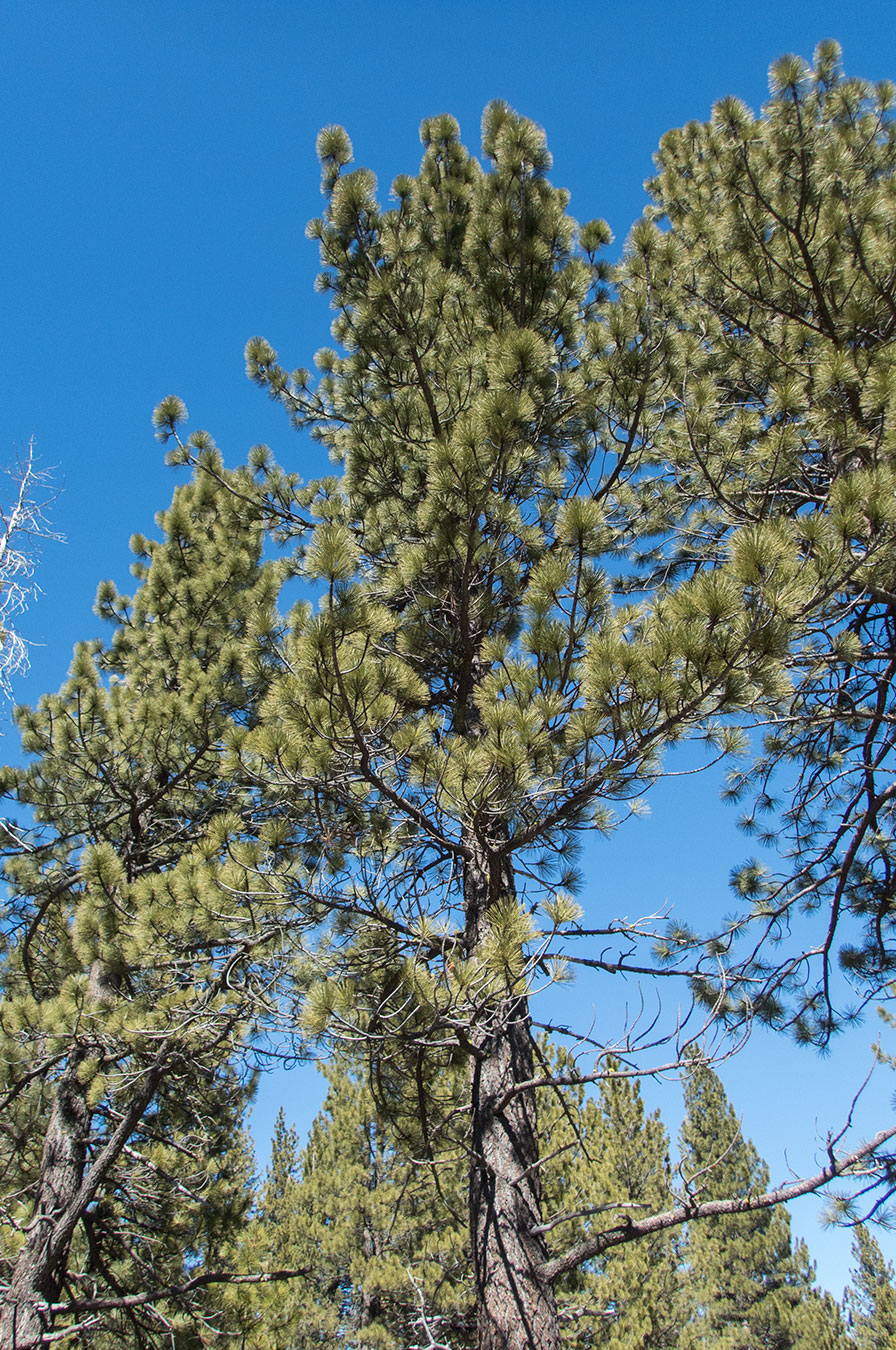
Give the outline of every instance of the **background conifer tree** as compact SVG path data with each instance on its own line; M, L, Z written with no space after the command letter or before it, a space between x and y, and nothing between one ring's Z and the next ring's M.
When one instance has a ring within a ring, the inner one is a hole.
M601 1082L596 1099L587 1102L585 1112L595 1111L597 1128L586 1135L590 1160L584 1150L573 1153L580 1171L587 1169L584 1180L588 1203L596 1208L598 1226L664 1210L672 1203L669 1151L669 1139L658 1112L646 1114L637 1078L612 1076ZM591 1267L597 1278L589 1281L591 1298L602 1312L590 1334L592 1344L615 1350L657 1350L678 1345L687 1304L682 1300L681 1234L664 1229L645 1237L643 1241L611 1249ZM582 1227L585 1235L596 1221L588 1217ZM606 1066L609 1071L622 1067L611 1063Z
M770 1350L808 1350L815 1345L842 1345L842 1328L833 1302L814 1289L814 1273L802 1243L795 1254L791 1243L789 1215L783 1207L753 1213L720 1217L711 1223L690 1225L685 1249L687 1297L691 1308L680 1344L742 1350L766 1347ZM739 1121L716 1074L703 1064L695 1066L685 1083L686 1114L681 1133L682 1155L681 1172L687 1192L696 1198L767 1192L769 1170L748 1139L743 1138Z
M269 1165L260 1189L251 1191L256 1212L235 1237L226 1259L230 1268L245 1273L263 1273L286 1268L304 1272L291 1281L273 1283L252 1288L225 1285L215 1292L221 1316L220 1328L238 1339L245 1350L291 1350L302 1343L304 1281L316 1281L316 1269L310 1264L312 1244L308 1239L310 1221L300 1198L300 1142L296 1129L287 1126L282 1108L276 1118Z
M240 1294L244 1322L250 1350L287 1350L292 1347L347 1344L393 1350L426 1339L423 1324L458 1348L470 1343L472 1300L461 1156L437 1172L419 1165L402 1145L401 1134L379 1115L362 1070L343 1057L323 1067L330 1087L303 1149L280 1113L275 1127L270 1164L260 1194L257 1215L240 1247L239 1262L247 1271L257 1267L305 1269L305 1278Z
M307 1269L308 1278L251 1292L251 1350L283 1350L295 1346L350 1343L399 1350L410 1344L425 1344L427 1333L457 1350L475 1344L475 1297L472 1289L462 1150L436 1167L421 1167L408 1150L408 1130L380 1114L357 1066L340 1059L324 1068L331 1087L304 1149L279 1115L257 1216L242 1245L241 1264ZM546 1147L544 1202L548 1225L567 1242L584 1239L596 1222L654 1211L670 1203L668 1138L657 1115L646 1117L636 1082L610 1077L589 1100L581 1086L541 1091L540 1116ZM668 1232L636 1246L616 1249L585 1270L572 1271L557 1290L563 1344L609 1346L616 1350L643 1350L676 1344L686 1305L681 1301L680 1246ZM539 1050L556 1071L571 1065L563 1051L542 1042Z
M256 1217L242 1236L237 1264L246 1269L305 1269L305 1278L252 1289L226 1290L229 1330L240 1328L246 1350L293 1350L301 1346L345 1344L400 1350L433 1339L459 1350L475 1344L475 1315L461 1166L420 1167L407 1149L407 1133L379 1113L359 1067L342 1058L325 1068L331 1088L304 1150L279 1113ZM786 1212L769 1211L694 1227L692 1234L660 1228L637 1243L621 1245L570 1271L556 1287L563 1344L627 1350L653 1350L657 1347L748 1347L752 1350L847 1350L847 1338L838 1305L815 1286L815 1273L804 1242L791 1243ZM540 1089L539 1115L545 1146L543 1201L547 1225L564 1246L585 1240L596 1227L659 1211L674 1203L668 1136L657 1113L645 1113L637 1081L609 1062L608 1075L588 1097L581 1084ZM682 1171L694 1196L715 1183L726 1196L766 1185L767 1169L740 1130L717 1076L701 1067L689 1085L690 1117L685 1121ZM573 1064L567 1052L542 1040L537 1050L559 1079Z
M850 1340L857 1350L891 1350L896 1344L896 1295L892 1264L885 1260L878 1243L865 1225L860 1224L856 1226L853 1246L853 1257L855 1264L851 1285L846 1291L845 1308L850 1330Z
M802 1350L847 1350L849 1343L846 1326L838 1303L830 1293L819 1288L815 1283L816 1271L805 1242L800 1239L794 1245L793 1254L801 1287L799 1300L790 1310L787 1329L791 1344Z

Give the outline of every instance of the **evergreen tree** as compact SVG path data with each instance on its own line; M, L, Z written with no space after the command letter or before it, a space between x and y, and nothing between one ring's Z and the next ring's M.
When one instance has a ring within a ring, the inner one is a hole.
M833 48L821 47L814 73L789 58L777 67L772 101L758 120L734 102L663 143L654 195L672 228L636 227L613 304L597 254L609 235L600 221L577 229L551 182L543 132L498 102L485 111L482 168L445 115L424 122L421 172L394 182L394 208L383 210L341 127L319 137L326 211L316 223L339 350L317 353L318 377L284 370L263 338L247 344L248 373L329 448L340 473L306 488L257 447L250 472L228 475L204 432L179 442L180 402L160 404L156 426L199 471L165 514L161 544L139 543L141 588L133 604L106 589L99 604L117 625L110 648L81 647L64 690L21 716L31 767L5 774L6 789L34 818L6 825L11 900L1 1063L10 1121L2 1163L10 1180L2 1241L9 1290L0 1347L31 1350L58 1318L126 1318L136 1341L190 1339L220 1305L178 1300L175 1290L226 1253L244 1204L239 1052L260 1017L279 1013L277 977L318 978L302 1003L302 1029L364 1049L373 1101L323 1125L298 1180L282 1133L265 1221L278 1192L319 1218L306 1230L330 1283L293 1292L327 1314L308 1335L386 1340L408 1324L383 1234L435 1275L427 1181L449 1173L463 1145L478 1350L558 1350L568 1297L582 1300L581 1336L654 1346L672 1333L646 1302L677 1288L669 1230L686 1220L699 1303L694 1335L792 1344L789 1316L806 1289L765 1175L706 1070L695 1070L686 1136L693 1196L643 1220L632 1207L663 1206L662 1131L623 1085L591 1103L581 1085L604 1077L607 1047L635 1054L638 1037L601 1028L590 1066L540 1055L529 1008L534 985L561 976L573 940L596 936L600 947L580 960L606 978L679 969L710 1017L744 1014L733 940L751 920L760 926L745 963L751 1011L777 1021L790 991L799 1035L824 1040L836 1023L827 976L834 934L823 944L820 982L802 997L803 962L761 955L796 899L861 919L865 937L840 955L867 993L891 977L890 762L893 592L893 136L889 92L839 80ZM785 813L800 859L780 883L748 867L736 884L754 907L706 938L601 911L587 921L573 898L580 831L609 831L659 776L665 747L694 734L724 751L743 742L731 721L760 711L781 729L765 746L766 806L777 765L796 761L801 778ZM290 569L318 587L319 606L299 605L275 651L273 596ZM606 570L620 553L647 554L636 602L618 603ZM546 1120L580 1213L556 1212ZM263 526L296 552L286 568L259 564ZM332 1207L334 1137L353 1140L340 1174L352 1204ZM581 1171L606 1131L612 1171L598 1186ZM196 1164L181 1205L172 1155ZM294 927L322 937L313 959L295 950ZM641 1171L619 1140L645 1141Z
M304 1229L302 1225L304 1216L299 1201L301 1154L298 1132L286 1123L284 1112L281 1106L276 1118L274 1134L271 1143L271 1155L262 1192L259 1217L270 1240L271 1256L278 1265L287 1264L285 1257L298 1247Z
M566 1138L567 1150L545 1164L545 1210L573 1214L560 1240L570 1245L583 1240L594 1230L668 1208L672 1199L669 1163L669 1138L657 1112L646 1115L637 1079L620 1075L621 1066L610 1060L596 1095L585 1098L581 1089L548 1096L540 1114L549 1154ZM571 1273L558 1287L558 1299L566 1338L571 1345L605 1347L609 1350L660 1350L677 1345L685 1306L682 1299L680 1239L672 1232L662 1228L638 1243L613 1247L586 1267ZM557 1066L561 1073L567 1057L559 1055Z
M319 352L320 381L283 372L270 345L258 338L247 347L249 372L322 440L343 467L342 476L302 490L259 449L253 460L284 537L312 525L303 572L323 590L320 610L296 612L283 675L265 706L265 725L250 743L281 812L302 818L309 796L340 818L305 843L320 862L321 898L336 919L325 965L338 969L305 1002L306 1028L383 1044L383 1059L410 1084L439 1082L439 1062L468 1065L470 1216L481 1350L552 1350L560 1336L541 1202L537 1090L527 993L541 961L580 931L570 863L580 829L612 826L609 803L636 798L657 774L662 747L696 728L728 743L717 716L774 693L787 632L772 615L745 604L736 570L724 565L646 606L614 607L598 559L620 546L614 493L637 468L636 436L621 445L606 428L600 266L593 255L608 235L599 223L576 233L562 194L546 179L550 161L541 130L497 103L485 113L483 145L488 173L463 149L450 117L424 123L421 174L395 181L396 208L380 210L369 172L343 172L352 152L344 131L331 127L319 137L328 206L312 230L319 236L342 352ZM204 457L189 443L174 458ZM614 920L614 933L644 934Z
M849 1341L839 1305L829 1292L820 1290L815 1283L815 1265L810 1259L805 1241L799 1240L794 1247L794 1259L802 1287L799 1300L790 1310L788 1327L792 1344L800 1350L848 1350Z
M459 1155L444 1161L437 1171L415 1164L390 1122L378 1112L363 1076L344 1065L324 1069L332 1086L303 1153L300 1201L310 1221L305 1236L313 1236L318 1256L315 1266L319 1285L328 1288L331 1333L337 1344L337 1330L359 1347L400 1347L426 1335L418 1328L421 1314L439 1338L458 1345L469 1344L470 1274Z
M839 960L862 998L872 997L893 979L894 570L896 534L896 344L894 193L896 149L892 85L843 78L836 43L824 42L812 67L791 55L772 66L770 100L758 116L732 97L718 102L708 123L693 122L663 137L650 190L655 206L633 235L621 282L621 306L641 373L653 383L638 429L653 469L633 496L632 508L652 517L657 538L646 556L658 578L715 566L721 553L738 550L744 581L768 591L769 583L793 614L792 695L777 711L757 764L731 775L731 796L750 799L743 826L791 855L778 876L751 859L735 875L735 891L779 925L790 908L822 910L823 937L809 963L793 966L788 980L773 962L766 966L766 997L754 998L754 1014L776 1020L789 1015L800 1039L824 1042L839 1022L830 967Z
M587 929L573 898L575 843L583 828L611 829L613 802L628 810L658 776L665 746L696 733L725 750L741 743L733 717L780 717L796 739L777 749L837 775L839 730L822 756L809 709L824 639L824 672L855 668L861 636L848 632L855 588L881 602L893 499L886 466L856 469L846 451L855 430L886 424L886 362L865 364L887 322L879 285L832 286L846 324L827 367L814 368L812 325L822 328L817 267L806 262L803 203L825 199L825 173L864 174L872 186L866 218L884 256L891 239L888 96L846 85L835 98L828 49L814 77L786 78L759 124L732 105L718 117L723 147L691 131L667 141L669 239L648 222L632 233L620 305L608 304L597 254L608 233L599 222L577 229L547 175L551 162L541 130L498 103L485 112L482 169L447 116L424 122L421 173L395 180L393 209L381 209L370 172L350 169L351 145L341 127L320 133L325 213L311 228L321 247L338 348L317 353L318 376L285 370L264 338L247 344L248 374L327 446L341 473L305 488L260 446L252 454L259 496L279 542L295 541L303 575L319 589L320 605L297 607L260 726L242 745L244 763L315 882L296 888L300 911L331 920L302 1019L306 1031L366 1047L380 1107L386 1085L431 1162L447 1139L440 1085L465 1072L470 1230L480 1350L556 1350L561 1338L555 1289L577 1265L687 1218L773 1205L783 1196L756 1197L752 1183L733 1196L611 1226L558 1253L545 1221L538 1102L553 1073L537 1066L528 995L545 972L556 978L573 939L597 934L601 950L581 960L606 976L624 975L658 935L639 922L602 912ZM781 930L775 892L753 867L737 883L752 907L703 938L679 921L658 945L658 962L677 964L709 1016L778 1016L801 960L762 955ZM720 221L741 220L740 185L757 179L744 148L758 142L772 214L757 232L775 256L758 273L781 278L779 294L756 293L757 311L713 310L719 258L739 258L736 229L700 272L689 253L689 225L716 208L685 195L709 181L725 196ZM646 549L655 562L637 603L616 604L604 566L621 552ZM859 854L847 845L842 872L812 881L809 898L868 917L874 890L841 892ZM824 1038L835 1021L825 976L794 1013L801 1036ZM875 982L888 961L877 923L892 888L884 887L864 949L842 958ZM856 818L885 872L888 800L875 790ZM826 723L887 741L890 720L846 703ZM201 434L180 443L174 406L159 409L160 433L179 437L174 460L209 465ZM836 402L851 350L869 390ZM779 227L776 204L804 169L795 194L797 219ZM863 671L886 683L885 627ZM752 921L759 931L739 969L733 940ZM808 354L808 373L792 394L786 366ZM811 767L794 828L810 828ZM800 139L807 112L820 149L814 159ZM830 226L852 240L848 211ZM813 320L799 332L798 300ZM616 1044L608 1027L597 1049Z
M249 1201L237 1125L252 1080L237 1065L257 987L271 991L265 956L276 951L286 925L277 892L276 850L262 844L250 785L226 746L249 729L266 682L274 600L282 569L260 562L261 522L208 474L176 491L171 508L160 516L163 541L134 540L140 586L133 601L104 586L99 610L116 623L112 642L77 648L69 680L60 693L18 713L29 764L3 772L5 790L28 811L21 823L3 822L10 898L7 911L0 1091L4 1101L2 1263L7 1289L0 1342L5 1350L31 1350L56 1322L85 1321L97 1337L105 1320L139 1346L187 1334L191 1308L201 1317L201 1299L172 1304L164 1292L215 1262Z
M407 1133L380 1115L358 1069L342 1059L324 1068L331 1086L304 1151L279 1114L257 1217L244 1239L240 1263L247 1268L305 1268L308 1278L252 1292L246 1344L253 1350L289 1350L300 1346L349 1344L400 1350L431 1335L458 1350L475 1343L475 1308L460 1152L437 1167L420 1167L407 1150ZM550 1228L566 1242L584 1239L597 1223L657 1210L670 1202L668 1139L657 1114L646 1117L636 1081L611 1076L586 1100L582 1086L541 1092L540 1117L548 1151L544 1167L544 1206ZM682 1313L679 1243L663 1230L640 1245L611 1250L598 1262L569 1274L556 1289L564 1344L642 1350L675 1345ZM540 1052L558 1073L572 1066L569 1055L540 1041Z
M417 1165L396 1139L397 1131L380 1116L358 1067L342 1057L322 1068L331 1086L303 1150L279 1113L257 1215L242 1245L240 1264L245 1267L305 1269L306 1277L254 1291L242 1310L250 1350L296 1350L300 1347L345 1345L396 1350L426 1339L423 1325L458 1349L470 1343L472 1297L460 1157L437 1170Z
M290 1281L274 1282L249 1289L240 1285L224 1286L217 1294L222 1326L247 1350L291 1350L300 1343L298 1332L301 1321L303 1280L315 1281L316 1273L311 1265L305 1266L312 1245L305 1239L309 1227L308 1216L300 1199L300 1144L296 1129L287 1126L282 1108L276 1118L269 1165L260 1192L252 1194L257 1212L235 1238L227 1257L229 1267L242 1273L266 1273L287 1268L306 1273Z
M892 1264L885 1260L878 1244L866 1226L860 1224L856 1226L852 1252L855 1265L851 1287L846 1291L845 1308L850 1328L851 1343L859 1350L892 1350L896 1345L896 1290Z
M686 1244L687 1286L692 1311L681 1344L732 1350L810 1350L815 1346L842 1344L842 1328L829 1299L814 1290L814 1273L803 1245L792 1251L789 1216L783 1206L754 1213L719 1217L711 1223L690 1225ZM718 1076L702 1063L694 1066L685 1084L686 1117L682 1129L682 1173L687 1193L694 1198L762 1193L768 1190L768 1168L749 1141L744 1139L737 1116L728 1101Z

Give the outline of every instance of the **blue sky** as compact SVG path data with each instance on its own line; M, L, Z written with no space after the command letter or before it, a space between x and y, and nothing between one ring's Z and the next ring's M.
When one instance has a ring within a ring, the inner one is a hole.
M245 339L260 332L278 347L287 365L305 365L329 337L327 302L313 291L318 256L303 227L321 208L313 140L322 124L342 122L353 139L357 159L377 171L383 192L398 172L413 172L419 159L418 127L422 117L449 110L475 147L483 105L499 96L545 126L555 159L554 180L571 191L573 215L606 217L620 242L642 206L652 153L665 129L707 115L715 98L734 93L757 108L767 93L767 65L788 50L808 56L822 37L841 41L847 71L871 79L896 78L896 18L891 0L840 3L757 0L749 8L704 0L504 5L468 2L312 5L274 0L261 7L221 0L134 4L29 0L0 14L0 89L4 185L0 279L0 464L34 435L43 466L52 467L61 490L52 519L68 542L47 547L37 576L44 593L23 624L34 645L32 673L15 691L29 701L63 681L74 641L102 632L91 610L98 582L109 575L126 587L131 533L152 530L154 513L168 503L174 479L151 432L150 411L162 396L175 392L187 402L191 428L207 427L234 463L258 440L270 443L279 459L311 476L321 467L317 451L290 431L285 419L243 376ZM627 913L666 905L723 904L727 871L749 850L707 785L679 779L656 793L652 819L589 851L589 887L625 893ZM723 1071L734 1100L776 1180L814 1163L816 1131L838 1123L841 1101L862 1077L874 1028L870 1022L825 1063L763 1039ZM809 1201L794 1219L820 1260L820 1276L838 1294L845 1278L849 1239L818 1234ZM316 1093L305 1076L271 1085L256 1111L260 1136L266 1133L280 1097L301 1124ZM883 1072L867 1117L868 1130L889 1118L892 1083Z

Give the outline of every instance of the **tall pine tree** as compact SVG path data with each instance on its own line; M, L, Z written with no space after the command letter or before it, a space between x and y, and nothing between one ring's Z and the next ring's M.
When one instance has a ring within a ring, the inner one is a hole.
M745 604L736 570L723 566L647 606L614 607L599 558L620 546L614 494L637 467L637 436L615 440L602 401L612 395L603 361L601 269L593 255L608 234L599 223L577 232L566 212L567 197L548 183L549 157L541 130L498 103L485 113L485 173L463 147L450 117L424 123L421 174L395 181L395 209L380 209L368 171L346 171L352 150L339 127L320 135L327 211L316 224L341 350L318 353L319 378L285 372L262 338L247 345L249 373L322 440L342 466L342 476L302 491L259 450L254 462L273 502L312 528L303 570L324 592L319 610L296 613L284 673L265 706L265 725L250 742L281 810L303 813L309 796L341 819L318 833L322 900L337 918L329 964L338 968L306 1001L307 1028L381 1043L390 1066L434 1082L439 1058L468 1066L470 1218L481 1350L552 1350L561 1337L542 1212L537 1093L528 993L543 958L581 930L568 861L580 829L612 826L610 803L636 798L657 775L662 747L698 728L727 743L714 718L774 692L787 632L772 615Z
M545 1220L538 1098L552 1074L537 1064L528 997L538 979L559 974L570 942L589 935L601 945L583 960L607 978L656 968L633 954L658 936L636 921L600 911L581 923L573 861L580 830L612 828L614 802L627 810L658 776L665 747L693 733L726 750L740 741L733 718L782 717L806 763L835 771L844 727L860 741L869 728L886 757L889 717L868 716L869 703L828 716L830 758L812 758L819 633L832 640L823 675L857 669L864 607L844 615L857 590L885 608L863 671L887 693L885 576L893 499L886 464L856 467L843 447L887 423L885 315L891 137L886 95L846 85L834 97L831 51L823 49L814 76L786 61L761 120L727 103L708 132L691 129L665 142L657 188L673 227L667 236L648 221L633 231L618 304L608 304L597 254L608 233L599 222L577 229L547 175L551 162L541 130L498 103L484 117L483 168L462 146L452 118L424 122L421 172L394 181L392 209L381 209L371 173L352 169L347 133L331 126L319 138L326 207L311 229L320 244L337 348L317 353L318 376L285 370L264 338L247 344L248 373L330 450L340 473L304 489L260 447L251 460L277 538L300 540L302 568L322 602L297 609L259 730L244 742L244 762L316 879L311 913L331 916L317 984L303 1004L306 1030L364 1046L382 1083L415 1104L425 1157L441 1137L439 1086L449 1069L466 1073L470 1228L480 1350L553 1350L561 1341L555 1287L577 1264L683 1219L682 1210L614 1226L558 1253ZM684 972L708 1016L779 1018L790 991L801 1036L825 1038L834 1022L825 943L820 985L801 998L799 958L765 955L779 931L778 892L753 867L739 876L744 911L704 939L676 920L658 955ZM886 874L888 795L858 810L858 847L811 887L810 900L866 918L867 946L842 955L874 988L888 961L878 922L891 890L843 891L869 846ZM854 231L848 211L824 219L836 236L828 295L802 229L831 174L871 187L859 214L883 262L866 292L835 270ZM716 303L719 259L739 259L738 230L761 254L756 314ZM646 551L653 564L637 603L617 604L603 566L621 552ZM690 248L714 214L729 232L708 258ZM742 187L755 182L772 215L744 218ZM752 923L759 939L743 945L749 984L740 985L735 937ZM178 445L173 458L207 463L201 437ZM821 319L836 301L845 327L832 334ZM637 1047L607 1027L597 1046ZM161 433L176 434L176 410L160 410ZM808 359L793 388L786 367ZM796 499L791 483L819 489Z

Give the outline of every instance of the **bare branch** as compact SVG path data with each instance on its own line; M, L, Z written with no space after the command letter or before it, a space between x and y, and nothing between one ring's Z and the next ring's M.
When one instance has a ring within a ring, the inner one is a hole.
M55 496L47 472L36 468L33 437L25 451L5 472L7 481L5 493L0 494L0 692L11 699L13 677L27 671L29 664L28 645L12 620L25 611L38 589L32 580L36 556L42 540L59 540L62 536L51 530L45 516L46 509Z

